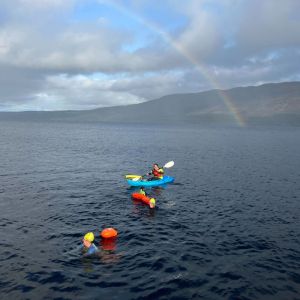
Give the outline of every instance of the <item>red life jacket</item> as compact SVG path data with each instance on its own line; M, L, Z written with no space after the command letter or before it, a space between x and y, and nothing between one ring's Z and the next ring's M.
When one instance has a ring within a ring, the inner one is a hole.
M162 168L161 167L158 171L154 169L152 171L152 175L153 173L154 177L160 178L164 178L163 177L164 172Z

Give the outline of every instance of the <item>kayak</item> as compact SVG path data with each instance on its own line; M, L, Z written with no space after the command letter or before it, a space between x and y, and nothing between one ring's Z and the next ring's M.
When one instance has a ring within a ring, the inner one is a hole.
M147 180L139 180L135 181L133 180L127 179L127 183L131 186L133 186L140 187L138 186L152 187L162 185L169 183L172 183L174 180L174 178L170 176L165 176L161 179L157 180L145 181Z

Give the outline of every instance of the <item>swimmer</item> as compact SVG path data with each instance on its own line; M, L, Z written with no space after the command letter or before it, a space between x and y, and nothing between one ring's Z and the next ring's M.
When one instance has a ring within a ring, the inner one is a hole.
M82 240L83 246L84 255L87 256L95 254L99 252L99 250L95 245L93 242L94 240L94 234L92 232L88 232L84 237Z

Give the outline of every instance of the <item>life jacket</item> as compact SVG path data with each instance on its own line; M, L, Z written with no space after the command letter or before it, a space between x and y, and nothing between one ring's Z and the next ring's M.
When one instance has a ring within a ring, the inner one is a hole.
M139 193L145 196L146 196L146 194L144 190L140 189Z
M159 170L155 170L154 168L152 171L152 175L153 173L154 177L161 179L163 178L164 171L161 167Z

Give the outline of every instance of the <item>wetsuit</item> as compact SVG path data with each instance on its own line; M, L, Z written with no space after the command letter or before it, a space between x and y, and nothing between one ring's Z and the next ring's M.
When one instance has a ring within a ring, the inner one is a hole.
M92 243L90 247L89 248L83 247L85 253L84 254L88 256L91 255L95 254L100 251L99 250L93 243Z

